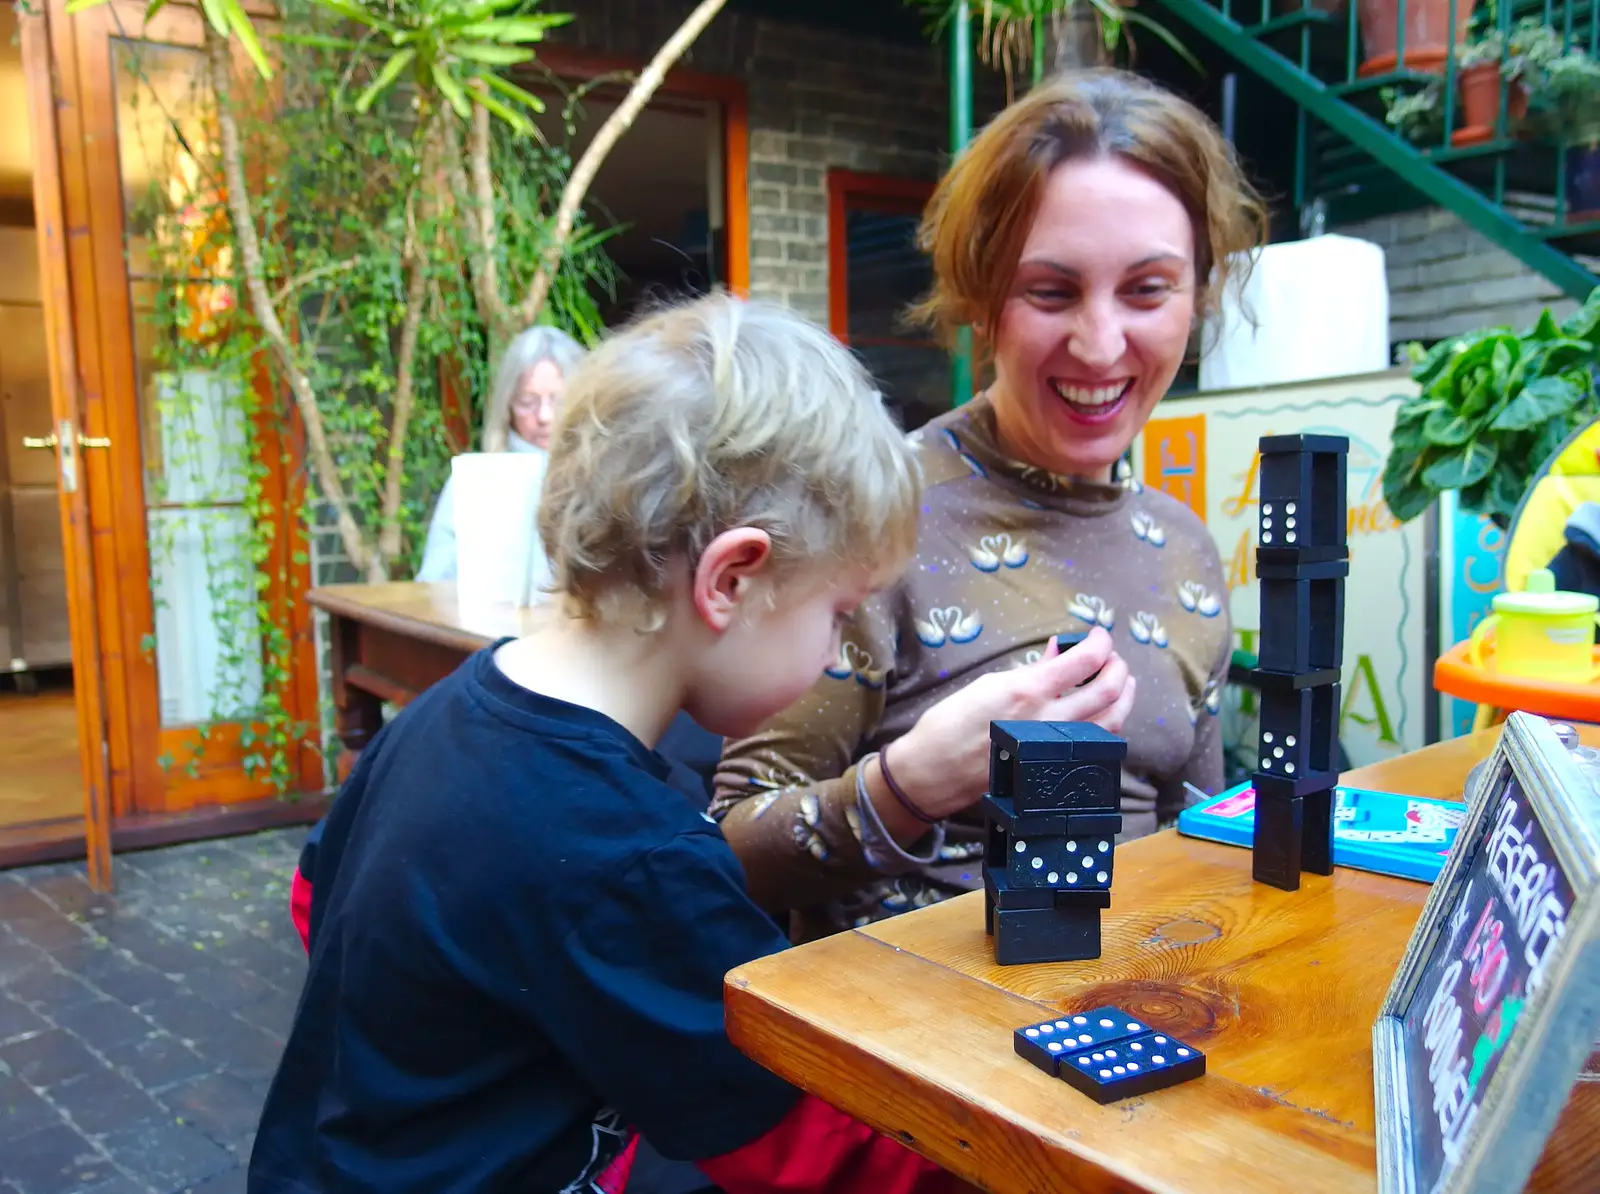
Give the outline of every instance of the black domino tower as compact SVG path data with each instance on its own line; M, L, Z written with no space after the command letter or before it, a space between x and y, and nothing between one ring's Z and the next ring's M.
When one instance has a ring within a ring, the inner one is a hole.
M1335 750L1343 645L1345 581L1349 572L1346 483L1349 440L1335 435L1269 435L1260 440L1258 549L1256 567L1260 588L1259 656L1255 679L1260 695L1259 765L1252 778L1255 797L1253 872L1254 880L1290 891L1299 889L1301 871L1332 874Z
M990 790L983 803L987 827L987 845L984 862L986 931L993 937L996 963L1004 965L1085 960L1100 957L1100 915L1110 904L1116 834L1121 830L1121 766L1127 752L1127 742L1093 724L998 720L990 726Z

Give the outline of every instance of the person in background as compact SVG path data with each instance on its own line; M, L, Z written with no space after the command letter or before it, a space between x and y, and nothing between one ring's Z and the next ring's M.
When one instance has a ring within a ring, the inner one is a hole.
M1088 720L1122 733L1130 744L1121 784L1126 840L1173 820L1195 790L1217 792L1224 774L1218 711L1232 646L1227 589L1217 549L1201 518L1174 498L1139 485L1119 464L1160 403L1228 280L1242 272L1267 233L1267 213L1218 128L1188 102L1133 74L1106 71L1064 75L1040 85L995 118L954 161L925 211L920 239L933 260L934 290L917 313L949 341L970 326L994 380L981 395L914 432L927 486L914 562L893 589L866 603L847 626L840 652L808 695L748 737L727 743L711 806L747 873L753 898L775 915L789 914L794 940L806 940L982 886L983 827L972 809L986 790L991 719ZM1057 656L1053 636L1087 631L1088 640Z
M1559 590L1600 596L1600 502L1589 502L1578 507L1567 521L1564 532L1565 544L1552 560L1549 566Z
M555 327L537 326L518 334L503 354L486 410L484 452L546 453L568 374L586 351L566 333ZM457 577L456 537L452 479L447 479L435 506L416 579L423 582L450 581Z
M314 865L308 978L255 1137L247 1184L252 1194L358 1190L403 1193L624 1190L641 1134L669 1159L693 1162L727 1194L954 1194L969 1187L901 1145L769 1073L735 1049L724 1031L723 980L730 969L787 947L783 933L749 898L738 862L715 823L666 781L667 765L652 748L680 708L712 732L743 736L805 691L839 648L839 627L861 601L899 574L915 543L920 484L916 460L858 361L826 332L787 309L719 294L662 311L609 338L576 370L554 442L538 520L553 568L558 614L524 637L494 643L411 703L367 745L334 803Z

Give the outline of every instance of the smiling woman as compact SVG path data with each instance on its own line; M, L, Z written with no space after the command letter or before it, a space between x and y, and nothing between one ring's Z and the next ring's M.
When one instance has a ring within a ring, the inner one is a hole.
M993 120L949 170L924 214L920 242L932 259L935 287L916 314L948 340L970 325L995 377L983 396L915 431L927 486L914 561L894 589L865 603L846 629L839 657L798 704L724 751L713 806L761 904L793 916L792 935L803 940L981 886L982 824L973 811L987 784L988 722L1001 718L1097 722L1129 739L1121 802L1127 838L1147 833L1177 816L1189 790L1216 791L1223 775L1216 709L1232 644L1220 560L1205 527L1182 505L1117 474L1120 459L1166 392L1230 271L1265 239L1267 214L1214 124L1185 101L1130 74L1092 71L1041 86ZM1063 631L1090 631L1084 643L1058 655L1052 639Z

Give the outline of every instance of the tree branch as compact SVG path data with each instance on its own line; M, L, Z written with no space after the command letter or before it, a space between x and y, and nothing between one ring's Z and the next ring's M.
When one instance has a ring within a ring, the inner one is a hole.
M455 205L462 215L468 234L468 267L479 317L485 327L492 355L507 336L511 313L500 291L496 253L498 245L498 226L490 163L489 116L488 110L475 103L468 141L464 154L455 122L447 118L445 132L447 163ZM471 180L466 170L470 164Z
M481 305L486 302L489 308L484 317L493 346L510 337L510 312L500 291L496 255L498 244L497 212L491 168L491 149L490 112L483 105L475 103L468 145L468 155L472 177L472 193L476 202L480 249L482 253Z
M702 0L662 47L636 79L625 98L600 128L565 185L556 212L553 231L527 295L518 312L518 322L525 327L535 322L546 300L562 261L566 244L587 191L604 160L621 136L627 131L663 81L666 73L725 5L726 0Z
M216 102L226 201L238 249L245 288L252 312L282 365L305 430L312 466L323 497L333 508L340 539L354 568L366 572L373 554L354 515L327 440L325 426L309 377L299 366L292 345L268 293L263 258L245 178L239 131L232 109L229 45L207 22L205 29L206 47Z
M397 369L385 463L384 484L377 549L367 566L369 584L388 580L389 567L400 554L402 540L399 516L403 495L405 445L415 398L415 364L427 282L427 253L416 227L415 210L408 210L406 240L402 255L402 269L409 268L405 310L396 362ZM420 187L428 188L434 181L431 159L435 159L436 130L428 130L426 137Z

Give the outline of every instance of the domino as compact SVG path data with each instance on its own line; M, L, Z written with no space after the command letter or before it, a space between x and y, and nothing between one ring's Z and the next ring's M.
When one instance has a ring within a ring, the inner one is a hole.
M1169 1087L1204 1075L1206 1064L1204 1052L1114 1007L1106 1006L1084 1012L1069 1013L1021 1027L1013 1033L1014 1052L1050 1076L1057 1077L1102 1105Z
M1087 1048L1072 1054L1064 1054L1057 1059L1056 1076L1102 1105L1167 1088L1200 1077L1205 1073L1206 1061L1203 1052L1165 1034L1152 1032L1126 1039L1113 1045Z

